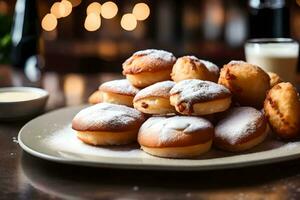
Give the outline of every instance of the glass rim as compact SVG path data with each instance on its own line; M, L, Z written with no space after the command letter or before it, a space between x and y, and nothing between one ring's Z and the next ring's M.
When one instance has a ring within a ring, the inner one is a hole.
M246 41L246 44L266 44L270 43L273 44L280 43L278 44L282 43L284 44L285 43L294 43L298 44L299 43L295 40L291 38L252 38L254 39L250 39Z

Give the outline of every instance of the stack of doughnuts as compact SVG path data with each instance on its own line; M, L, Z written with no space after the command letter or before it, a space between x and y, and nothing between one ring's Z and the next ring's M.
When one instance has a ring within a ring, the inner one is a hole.
M299 95L294 87L289 83L283 82L277 74L263 71L260 67L243 61L231 61L220 70L217 66L211 62L200 59L194 56L184 56L176 59L172 53L163 50L150 49L136 52L123 63L123 74L127 79L110 81L100 85L98 90L90 96L89 102L95 105L84 109L75 116L72 122L72 128L77 131L77 137L85 143L93 145L123 145L138 141L143 151L154 156L170 158L188 158L198 156L210 150L212 146L224 151L239 152L248 150L263 142L267 137L270 127L279 138L286 139L296 139L300 134L300 108Z

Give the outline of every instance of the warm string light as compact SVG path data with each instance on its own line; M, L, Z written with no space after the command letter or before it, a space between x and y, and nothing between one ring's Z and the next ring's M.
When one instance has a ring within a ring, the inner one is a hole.
M46 14L42 20L42 23L41 24L43 29L47 31L51 31L55 29L57 25L57 18L52 14Z
M101 25L101 19L99 14L93 12L93 13L88 14L85 20L84 25L85 29L89 31L95 31L99 29Z
M45 15L43 19L41 24L43 29L46 31L51 31L55 29L57 25L57 19L64 17L66 17L71 14L73 5L69 0L63 0L60 2L56 2L51 6L50 11L50 15L49 13Z
M138 20L144 20L148 18L150 14L150 9L148 5L144 3L139 3L135 5L133 9L132 13L136 18Z
M144 3L137 3L134 7L132 11L132 13L124 14L121 19L121 26L124 30L128 31L132 31L136 28L137 24L137 20L141 21L146 19L149 17L150 13L150 9L148 5Z
M126 30L129 31L131 31L135 29L137 25L137 21L134 15L130 13L126 14L124 14L121 19L121 27Z
M110 19L116 16L118 12L118 7L115 3L111 1L107 1L102 6L99 2L94 2L89 5L86 10L87 14L84 24L85 29L89 31L95 31L99 29L101 25L101 19L100 15L106 19ZM72 7L78 6L82 0L63 0L60 2L55 2L52 6L50 10L50 14L46 14L42 21L42 28L47 31L51 31L55 29L57 25L57 19L70 15L72 11ZM145 20L149 17L150 13L150 9L148 5L144 3L137 3L133 8L132 13L128 13L123 15L120 23L122 28L127 31L133 31L137 26L137 21L141 21Z
M99 15L100 15L101 9L101 4L97 2L92 2L94 3L89 4L89 6L88 6L86 11L87 13L88 16L90 13L95 13Z
M101 4L97 2L94 2L88 5L86 12L87 14L86 20L85 18L84 26L87 31L95 31L99 29L101 25L101 19L100 15L101 11Z
M107 2L106 2L102 5L101 9L101 13L102 17L106 19L110 19L116 16L118 12L118 8L116 4L114 2L110 1Z
M70 1L66 0L62 0L60 4L64 5L65 9L65 12L63 13L63 17L66 17L71 14L72 10L72 5Z
M59 2L55 2L51 7L50 12L52 14L58 19L62 17L63 17L63 16L65 12L65 8L64 4L63 4Z

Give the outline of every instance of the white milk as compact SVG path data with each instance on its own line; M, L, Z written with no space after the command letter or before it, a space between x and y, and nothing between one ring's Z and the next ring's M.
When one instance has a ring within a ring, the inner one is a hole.
M11 91L13 92L0 92L0 102L10 102L25 101L35 99L40 97L41 95L37 93L31 92L15 91Z
M268 72L273 72L278 74L283 80L283 81L287 81L294 82L295 75L297 70L297 64L299 47L297 43L246 43L245 49L246 61L259 66L263 69Z

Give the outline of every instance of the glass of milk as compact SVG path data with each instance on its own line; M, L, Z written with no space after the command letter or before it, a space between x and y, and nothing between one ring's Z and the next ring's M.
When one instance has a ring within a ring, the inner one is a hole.
M288 38L262 38L260 39L252 39L247 41L245 45L245 51L246 61L252 64L257 65L263 69L267 72L273 72L277 74L281 77L283 81L293 82L297 71L297 66L299 51L299 44L295 40Z

